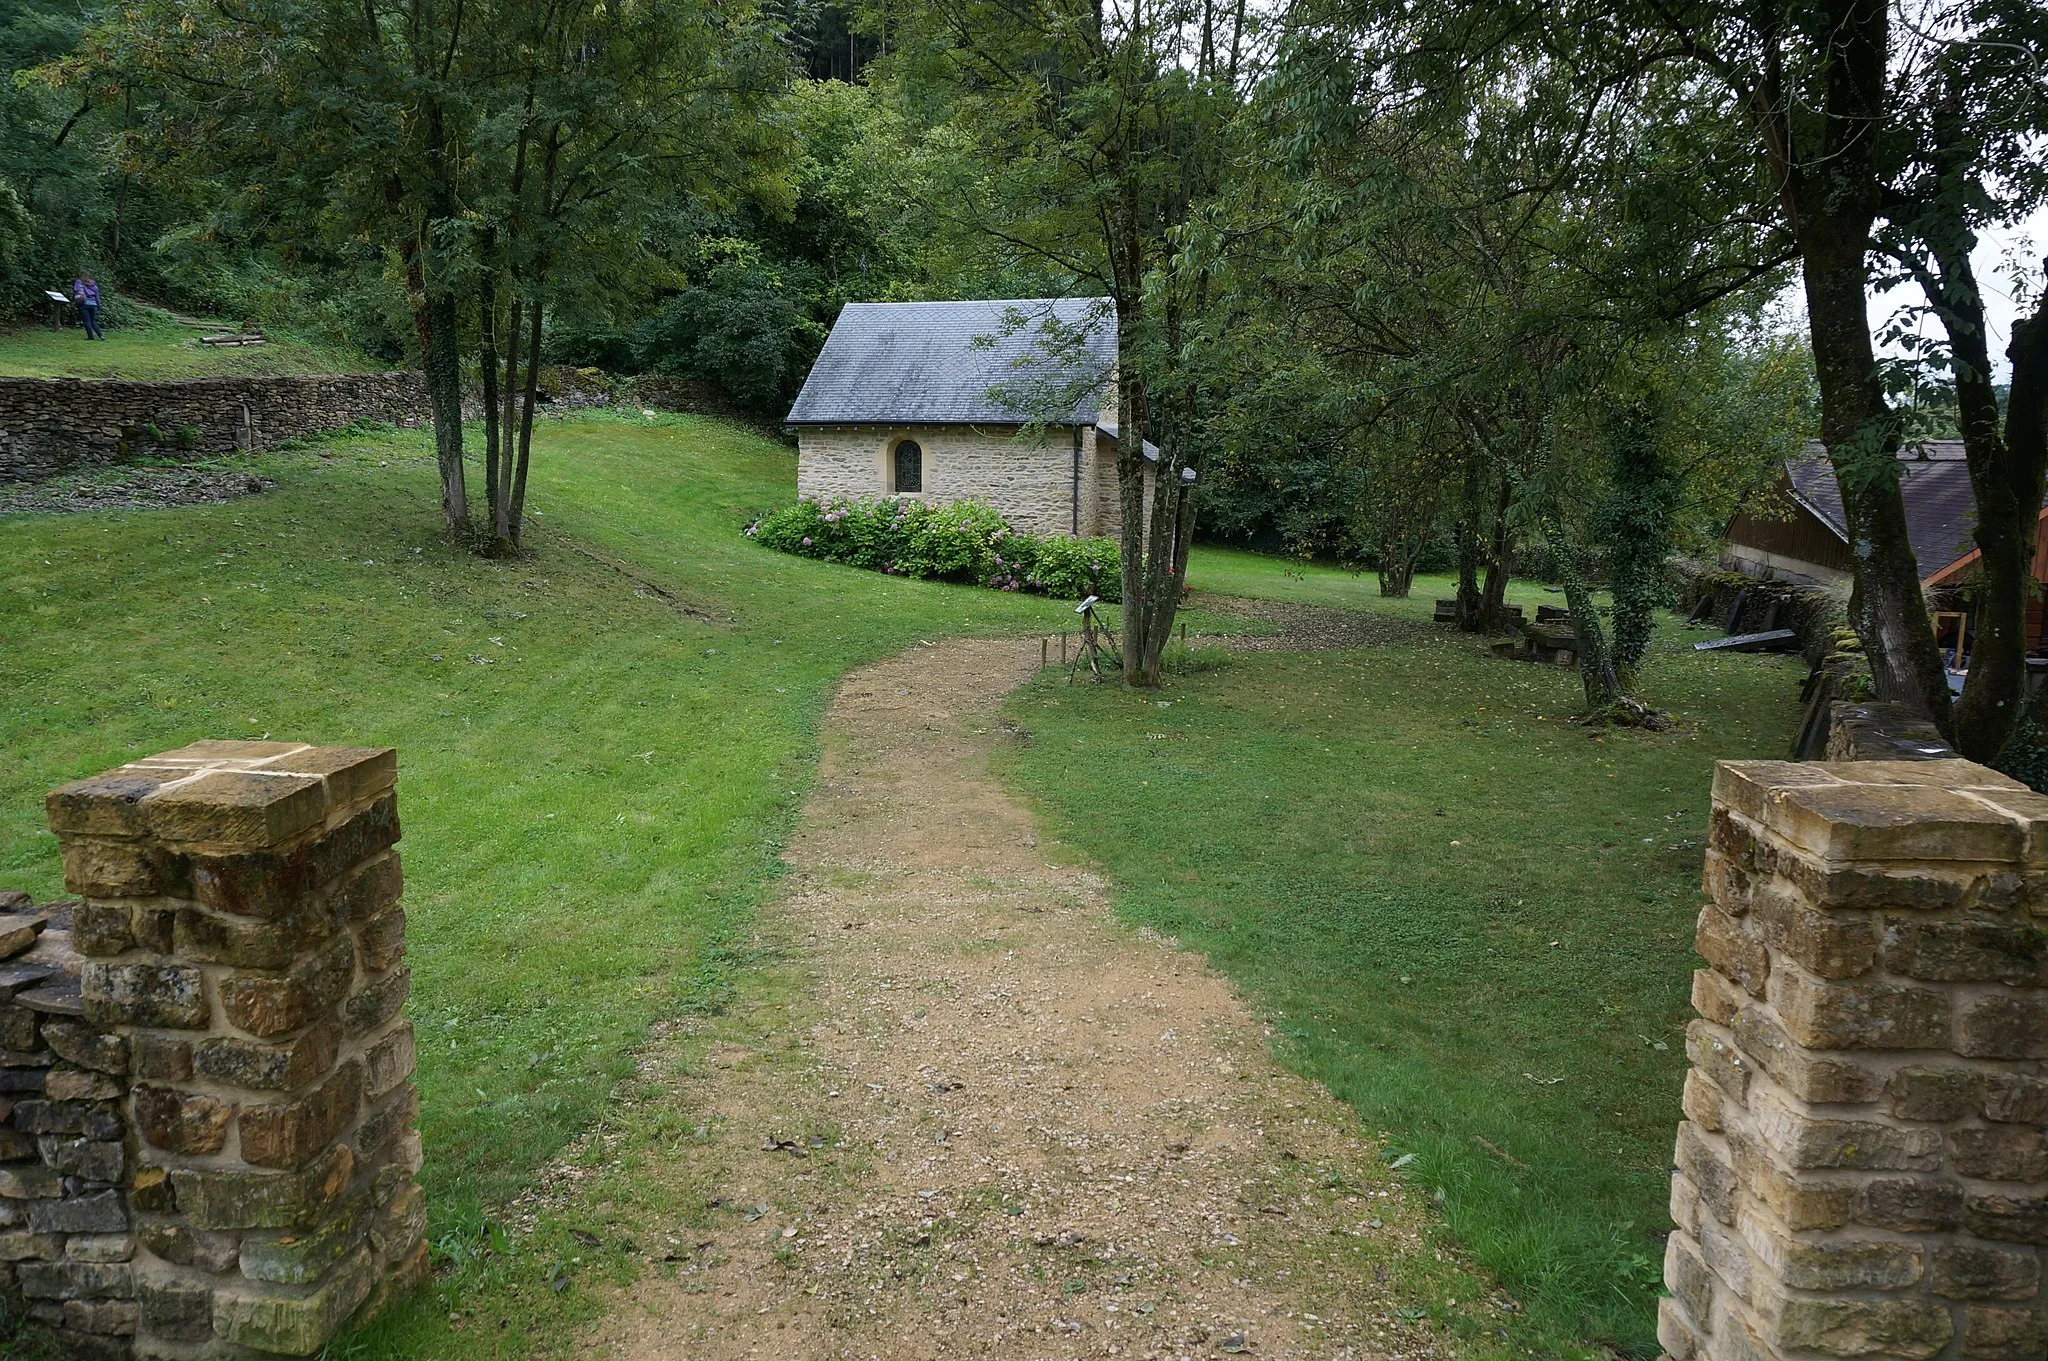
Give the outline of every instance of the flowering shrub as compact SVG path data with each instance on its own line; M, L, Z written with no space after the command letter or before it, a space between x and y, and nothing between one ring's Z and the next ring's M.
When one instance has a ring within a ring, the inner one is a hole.
M758 542L785 552L891 574L935 580L976 583L997 589L1079 598L1091 594L1113 601L1119 598L1119 554L1114 540L1041 536L1011 529L993 508L974 500L935 505L916 500L866 500L800 501L763 515L743 531Z

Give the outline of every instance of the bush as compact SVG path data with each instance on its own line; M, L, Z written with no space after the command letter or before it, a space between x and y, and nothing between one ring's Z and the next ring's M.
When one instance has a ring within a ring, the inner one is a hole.
M1091 593L1111 602L1119 599L1118 550L1114 540L1039 536L1011 529L994 508L975 500L933 505L919 500L867 500L799 501L763 515L744 531L763 545L801 556L921 579L981 584L996 589L1080 598Z

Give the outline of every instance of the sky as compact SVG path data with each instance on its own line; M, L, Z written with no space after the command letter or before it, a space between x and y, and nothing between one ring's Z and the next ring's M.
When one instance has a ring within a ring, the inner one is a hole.
M2048 253L2048 207L2013 226L1985 233L1971 259L1984 300L1995 382L2007 381L2011 368L2005 354L2014 320L2022 312L2015 300L2009 258L2015 255L2025 265L2033 293L2026 299L2029 312L2042 286L2042 256ZM1869 298L1869 316L1874 333L1883 328L1900 305L1919 305L1925 300L1917 286L1906 285ZM1931 317L1922 317L1919 325L1923 333L1940 337L1940 323Z

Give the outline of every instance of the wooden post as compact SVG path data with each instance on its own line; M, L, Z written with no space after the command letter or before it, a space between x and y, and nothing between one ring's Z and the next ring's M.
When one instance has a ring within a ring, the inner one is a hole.
M1048 661L1049 643L1049 637L1041 636L1041 667L1045 666Z

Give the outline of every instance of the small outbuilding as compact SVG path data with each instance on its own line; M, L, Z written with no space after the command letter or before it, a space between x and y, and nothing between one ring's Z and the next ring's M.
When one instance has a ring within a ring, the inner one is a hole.
M1117 322L1108 298L849 304L843 309L787 418L799 446L798 493L806 499L901 497L943 502L977 499L992 505L1016 530L1077 536L1119 534L1114 387Z

